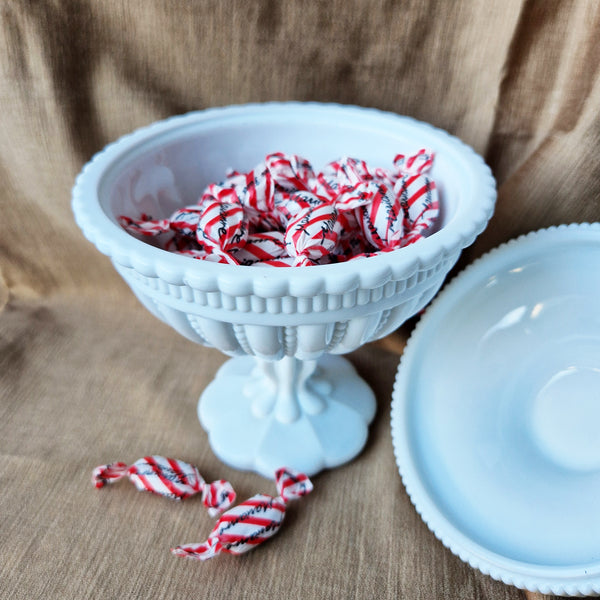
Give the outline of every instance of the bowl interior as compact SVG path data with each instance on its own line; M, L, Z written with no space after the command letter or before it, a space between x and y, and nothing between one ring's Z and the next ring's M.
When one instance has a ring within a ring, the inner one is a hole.
M326 110L288 107L283 106L265 110L216 114L212 117L196 119L192 117L166 123L124 150L105 171L99 186L99 201L105 213L115 222L118 215L137 216L143 212L155 218L168 217L175 208L188 204L195 204L207 183L222 180L228 168L247 172L264 159L268 153L279 151L298 154L308 158L316 169L344 155L360 158L375 166L390 168L397 152L409 153L428 146L437 153L431 174L438 186L442 208L438 227L443 226L453 218L463 197L470 196L473 175L455 140L443 132L412 120L373 111L362 111L345 107L330 107Z
M597 307L600 294L600 227L580 226L540 232L507 245L481 259L452 282L430 308L412 338L400 366L394 398L394 434L399 466L416 506L440 537L462 556L472 551L473 560L493 570L502 565L535 575L547 568L569 576L600 575L600 522L596 503L600 490L600 438L597 427L600 416L600 314Z

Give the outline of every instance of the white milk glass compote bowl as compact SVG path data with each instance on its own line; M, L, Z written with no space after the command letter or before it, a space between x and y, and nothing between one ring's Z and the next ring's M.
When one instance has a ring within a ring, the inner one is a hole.
M376 405L373 393L347 360L339 356L392 332L431 300L461 253L485 227L493 211L496 194L491 171L474 151L447 133L410 118L358 107L309 103L272 103L209 109L155 123L107 146L84 167L73 190L73 208L77 222L88 239L109 258L147 310L190 340L216 349L231 356L199 398L198 413L216 455L227 464L272 477L275 469L284 465L310 474L345 463L357 455L364 446ZM204 261L166 251L124 232L117 219L122 215L138 218L141 213L167 219L177 207L196 203L206 185L223 179L228 169L248 172L268 154L277 151L305 156L317 170L341 156L353 156L375 166L391 168L395 154L412 152L426 146L436 153L431 175L440 192L441 212L435 231L425 239L393 252L338 264L288 268L241 266Z

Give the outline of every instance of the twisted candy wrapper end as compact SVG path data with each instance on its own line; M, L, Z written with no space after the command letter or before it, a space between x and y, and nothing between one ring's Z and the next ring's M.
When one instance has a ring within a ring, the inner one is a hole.
M194 543L181 545L171 549L172 554L204 561L221 553L242 554L254 548L274 535L279 529L285 516L287 502L304 496L312 491L313 485L306 475L287 468L280 468L274 473L279 496L274 498L268 495L258 494L230 509L221 516L207 540L201 544Z
M126 463L120 462L108 463L110 464L101 465L93 469L92 477L92 481L96 488L100 488L107 484L113 483L128 474L129 467Z
M201 492L203 503L207 508L210 516L214 516L230 507L235 500L236 494L230 483L224 480L220 480L207 484L204 480L195 466L179 460L154 455L145 457L137 461L130 466L122 462L111 463L97 467L93 470L92 481L97 488L103 487L107 483L112 483L127 475L138 490L150 492L177 500L182 500Z
M204 544L189 544L181 545L171 549L171 552L175 555L181 557L204 561L220 554L223 549L222 545L216 537L210 537Z
M413 155L398 154L394 159L394 165L398 175L402 176L423 174L429 171L432 167L435 154L432 149L422 148Z
M221 479L204 485L202 500L210 517L214 517L230 507L235 500L236 494L231 484L227 481Z
M297 499L310 493L313 489L313 485L307 475L285 467L281 467L275 473L275 478L277 490L282 500L286 503L291 500Z
M170 223L168 219L154 219L150 216L143 213L138 220L127 216L122 216L118 217L119 222L123 228L129 232L129 233L138 234L149 237L153 237L170 230Z

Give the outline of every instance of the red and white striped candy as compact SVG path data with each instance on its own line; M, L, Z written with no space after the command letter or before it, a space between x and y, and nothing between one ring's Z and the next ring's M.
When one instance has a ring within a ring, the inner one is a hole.
M414 233L422 236L430 230L439 216L439 200L435 182L425 175L409 175L398 180L394 190L394 194L401 204L403 210L404 226L407 235Z
M242 175L243 179L241 190L238 190L240 200L242 204L249 223L256 231L268 231L281 227L281 221L275 213L275 185L271 174L264 164L258 166L247 174Z
M233 257L237 260L240 265L252 265L259 261L268 261L287 256L286 248L283 233L279 231L268 232L249 234L245 245L241 248L232 252Z
M405 247L418 241L422 239L424 237L423 236L416 232L410 232L404 236L400 245L400 247Z
M275 197L275 202L274 211L278 216L278 220L283 223L285 228L289 222L297 216L300 211L307 208L320 206L325 203L331 203L328 199L321 197L309 191L298 191L291 193L277 193Z
M315 179L315 174L311 164L308 160L300 156L291 154L287 155L280 152L267 155L265 162L266 166L269 171L276 186L281 190L291 192L305 190L310 190L310 182Z
M393 189L394 185L398 178L397 174L391 171L381 167L377 167L373 169L373 176L375 181L385 186L389 189Z
M223 202L240 203L244 210L245 217L249 225L256 229L273 229L281 225L274 214L274 206L275 186L270 173L263 163L247 173L231 172L225 181L207 186L200 199L199 203L203 208L216 202Z
M375 180L376 178L374 173L364 160L348 157L344 157L337 161L333 161L325 166L322 172L317 175L315 184L312 190L317 194L328 198L336 203L340 202L340 195L353 189L359 184Z
M411 155L397 154L394 160L394 164L397 176L402 177L408 175L415 175L425 173L431 169L435 155L434 151L424 148Z
M237 264L236 260L230 256L230 252L245 245L248 233L247 224L243 208L240 202L230 197L231 201L219 200L205 205L198 224L197 233L197 240L207 252L221 255L232 264Z
M200 493L204 504L208 509L209 515L213 516L226 509L235 501L235 493L230 483L224 480L220 480L207 484L204 480L195 466L179 460L154 455L145 457L137 461L130 466L122 462L116 462L98 466L93 471L92 480L96 487L100 488L109 483L113 483L126 475L139 491L147 491L176 500L181 500Z
M177 210L169 217L170 228L178 234L188 237L195 237L202 212L200 205L192 205Z
M145 236L152 237L170 231L170 224L168 219L153 219L149 216L143 213L138 220L127 216L119 216L118 221L123 228L130 233L139 234Z
M219 191L216 195L216 199L223 199L223 191L227 190L232 191L234 196L242 205L246 210L250 221L257 219L259 215L268 215L273 211L274 201L274 183L271 174L264 164L262 164L247 173L238 173L230 177L218 186Z
M333 205L326 203L301 209L289 223L286 229L285 238L287 253L296 258L295 266L303 266L313 264L324 256L333 252L337 245L341 229L337 210Z
M258 261L252 264L253 267L290 267L294 266L296 259L293 257L285 256L275 259L271 259L262 261Z
M357 219L362 232L366 240L374 246L376 250L381 250L398 247L402 238L404 231L403 225L404 215L400 199L389 193L385 186L373 184L377 191L373 194L371 202L357 209Z
M261 165L244 175L244 185L240 199L243 206L259 214L265 215L271 213L274 207L274 182L271 174L265 165Z
M388 188L374 181L362 181L351 187L347 187L334 199L333 203L339 211L350 211L371 204L381 195L387 193Z
M187 248L189 249L176 250L175 253L190 257L199 260L205 260L205 261L223 264L232 264L232 260L228 258L221 254L214 253L210 253L203 249L191 248Z
M435 182L425 174L432 167L434 155L431 151L423 149L413 156L407 157L399 154L395 161L398 171L401 175L394 187L394 194L400 202L403 210L404 218L403 224L406 235L412 234L415 242L414 235L422 236L430 230L439 216L439 199ZM407 245L412 242L407 240L401 245Z
M309 161L299 156L273 153L248 173L230 171L223 182L208 185L197 204L177 210L169 219L152 219L143 213L139 219L123 216L118 219L129 232L146 236L157 236L170 231L173 235L159 238L162 248L200 259L230 264L270 266L305 266L347 260L354 256L389 250L411 244L428 234L439 216L439 201L435 182L426 174L433 165L434 153L426 148L411 155L397 154L392 170L380 167L372 168L364 160L348 157L329 163L319 175L315 173ZM282 252L281 235L287 252Z
M350 157L344 157L339 160L333 161L324 167L322 174L325 178L330 178L335 179L340 190L353 187L361 182L374 180L374 176L366 162L362 160Z
M258 494L224 513L217 522L207 541L201 544L191 544L181 545L171 550L176 555L205 561L221 553L241 554L251 550L277 533L284 519L287 502L305 496L314 489L307 475L283 468L276 471L275 475L279 496L275 498L264 494Z

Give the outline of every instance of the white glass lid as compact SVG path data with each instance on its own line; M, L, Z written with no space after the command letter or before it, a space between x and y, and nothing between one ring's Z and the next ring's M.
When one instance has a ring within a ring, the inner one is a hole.
M493 250L454 279L427 310L408 343L399 368L392 402L392 433L397 461L406 488L422 518L445 545L473 566L505 582L536 591L566 595L600 593L600 224L562 226L533 233Z

